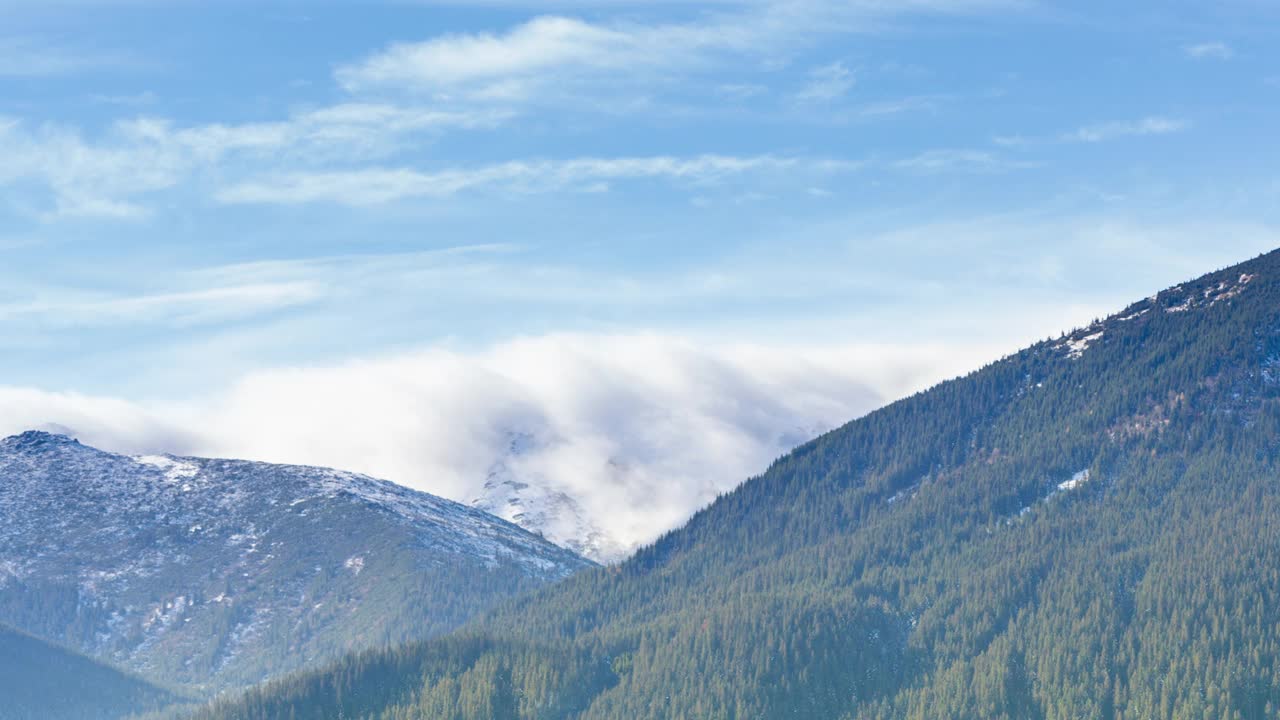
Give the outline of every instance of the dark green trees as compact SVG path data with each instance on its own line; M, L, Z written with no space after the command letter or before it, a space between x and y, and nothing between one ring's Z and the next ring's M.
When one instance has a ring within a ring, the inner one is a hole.
M4 626L0 624L0 720L109 720L134 711L160 707L179 699L169 693L142 680Z

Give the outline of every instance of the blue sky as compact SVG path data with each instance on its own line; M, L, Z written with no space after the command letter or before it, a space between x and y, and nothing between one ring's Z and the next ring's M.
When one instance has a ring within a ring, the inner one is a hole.
M119 445L159 445L193 433L174 416L208 417L240 389L271 373L340 370L356 387L403 358L450 357L449 368L492 361L518 342L628 348L638 337L667 343L659 368L692 346L726 364L744 347L773 360L740 370L742 382L784 394L796 388L771 375L781 357L843 370L846 403L796 411L786 423L821 426L1071 327L1167 285L1277 246L1280 190L1280 6L1260 0L1119 3L1004 0L629 2L263 2L0 0L0 368L11 399L3 425L79 421L99 429L147 416ZM286 448L192 441L192 448L341 463L393 474L412 464L311 453L319 434ZM593 355L597 376L625 385L635 377ZM549 377L506 368L526 391Z

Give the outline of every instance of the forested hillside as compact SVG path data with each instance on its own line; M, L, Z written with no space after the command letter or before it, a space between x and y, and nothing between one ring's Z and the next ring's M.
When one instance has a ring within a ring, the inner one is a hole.
M447 638L348 658L328 672L293 677L200 712L199 718L565 719L796 718L1216 719L1280 717L1280 254L1275 253L1160 293L1089 327L1046 342L848 424L797 449L620 567L593 570L507 604Z
M177 700L173 695L142 680L4 626L0 627L0 720L112 720L131 713L157 708Z

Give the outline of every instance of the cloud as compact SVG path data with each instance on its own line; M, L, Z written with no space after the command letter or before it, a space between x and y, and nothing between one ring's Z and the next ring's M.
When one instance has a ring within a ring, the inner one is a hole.
M744 99L761 91L753 85L724 85L722 69L785 62L794 49L813 44L815 35L882 31L887 19L919 14L955 14L1021 6L1017 0L910 0L906 2L793 0L782 3L729 3L701 11L685 22L589 20L558 15L539 16L500 31L439 35L419 42L394 44L334 69L336 82L347 91L346 101L329 107L301 109L273 122L183 124L146 115L116 122L95 133L58 123L40 123L0 117L0 187L7 208L42 221L75 216L133 219L149 216L158 193L189 185L200 198L214 196L234 202L306 202L354 189L352 204L375 204L399 197L445 195L469 187L522 184L584 170L565 160L558 170L546 162L516 160L473 169L386 168L369 166L376 160L410 153L447 131L495 128L515 118L527 103L553 103L572 98L581 106L615 114L660 106L664 92L688 98L704 79L708 90ZM43 48L29 41L0 41L0 62L28 72L61 72L107 61ZM815 102L834 99L852 87L853 73L841 63L816 68L801 98ZM927 106L928 100L906 99L844 109L852 119L878 117ZM577 190L608 190L608 171L590 186L561 179L552 186ZM97 97L98 102L149 102L146 94L136 97ZM676 177L668 171L652 173L623 171L617 177ZM704 162L704 156L678 160L684 163ZM612 164L636 161L617 157Z
M136 66L137 62L122 54L81 51L52 44L37 38L23 37L0 37L0 77L21 77L36 78L75 74Z
M88 216L134 218L147 215L146 195L201 180L215 185L207 193L223 204L295 204L325 201L354 206L380 204L413 197L445 197L472 189L499 188L519 192L606 189L609 181L652 179L706 184L748 174L789 173L821 174L853 170L858 164L844 160L766 155L740 156L709 154L687 156L605 157L517 160L473 167L428 170L409 167L349 167L355 163L391 156L416 137L446 129L492 128L513 117L502 110L449 111L368 103L347 103L294 114L286 121L237 124L210 124L179 127L164 119L144 117L114 123L104 135L90 141L75 129L53 124L32 126L18 119L0 117L0 154L8 159L0 169L0 187L30 184L52 195L54 216Z
M220 286L193 290L122 296L76 293L71 297L32 300L18 303L0 304L0 321L36 317L48 326L147 324L158 322L171 326L177 326L217 322L310 303L323 295L318 285L306 282L277 282Z
M856 74L843 63L836 62L812 69L809 73L809 82L797 93L797 99L807 102L829 102L844 96L856 85Z
M1220 42L1206 42L1202 43L1189 45L1183 47L1183 51L1188 57L1198 60L1228 60L1234 57L1234 50L1227 44Z
M569 66L584 70L616 67L639 54L649 64L660 56L643 53L647 45L658 39L648 31L613 29L566 17L545 16L533 19L503 34L446 35L423 42L396 44L358 63L339 67L335 74L340 85L352 92L391 85L424 88L449 88L472 82L484 82L528 76Z
M1180 119L1161 116L1150 116L1135 122L1116 122L1085 126L1062 136L1061 140L1065 142L1075 142L1096 143L1124 137L1172 134L1183 131L1190 126L1188 122Z
M347 103L294 113L284 121L235 124L218 123L177 127L164 118L140 117L116 122L101 136L91 140L74 128L50 123L32 125L16 118L0 118L0 154L7 159L0 169L0 187L26 182L48 190L55 204L54 216L138 217L148 212L138 199L148 193L168 189L206 173L219 176L251 169L264 162L310 165L380 158L402 148L408 138L450 129L492 128L511 117L508 112L492 110L452 111L368 103Z
M182 432L172 420L164 418L162 413L123 400L72 392L50 392L36 389L0 386L0 435L10 435L29 429L72 434L107 447L129 451L144 448L191 448L196 440Z
M653 73L671 73L682 76L752 58L768 57L811 42L820 35L880 31L886 18L916 14L957 14L1025 6L1016 0L912 0L896 3L867 0L832 2L796 0L789 2L728 4L693 21L681 23L595 22L559 15L541 15L501 32L439 35L419 42L393 44L364 58L337 67L335 80L349 92L408 91L474 99L539 100L549 88L607 79L604 89L647 81ZM840 66L829 66L824 72L835 77L815 78L816 93L835 92L852 78L840 76Z
M478 498L494 468L573 499L589 524L603 533L602 548L632 548L683 522L698 508L765 467L788 448L898 396L979 364L992 350L871 345L787 348L703 342L660 334L580 335L566 334L517 339L472 352L436 349L327 367L284 368L251 373L212 400L194 406L149 408L108 398L0 387L0 432L8 434L32 427L66 428L88 443L133 453L164 451L324 465L365 472L466 502Z
M479 167L426 172L405 168L377 168L337 172L294 173L242 183L219 191L216 199L227 204L336 202L351 205L370 205L417 197L445 197L469 190L496 187L523 192L542 192L574 188L589 188L600 182L658 178L696 183L712 183L733 176L759 172L805 172L828 173L853 169L857 164L837 160L768 156L699 155L690 157L663 156L603 158L589 157L560 160L513 161Z
M1012 160L986 151L967 149L934 149L895 162L894 167L901 170L933 174L947 172L992 173L1036 167L1034 163Z
M1062 218L1031 213L925 224L860 234L849 217L830 227L790 228L786 254L772 244L687 271L611 273L550 266L512 246L465 246L428 253L267 261L215 267L175 278L197 296L167 297L173 288L136 301L144 315L165 322L198 309L236 302L197 289L295 285L341 290L336 311L209 341L205 337L165 333L178 355L128 345L114 359L97 351L88 363L127 363L130 370L105 382L135 384L137 396L176 398L165 405L19 388L0 388L0 434L53 425L68 427L90 444L127 452L172 452L327 465L362 471L466 502L476 499L492 473L505 472L571 498L606 546L631 547L684 520L694 509L755 472L796 442L888 401L974 367L1058 330L1083 324L1142 295L1277 245L1276 228L1227 223L1209 224L1162 216L1159 223L1109 218ZM341 346L339 357L356 348L416 346L432 313L447 315L456 329L477 302L488 302L524 329L540 307L558 328L578 319L624 318L629 327L656 327L653 332L541 334L471 348L443 342L417 351L319 363L313 345L320 336ZM400 334L378 345L367 344L360 333L371 324ZM274 357L270 343L287 344L299 354ZM37 330L43 340L57 339L40 315ZM84 334L76 327L69 352L79 352ZM90 318L108 325L120 319L110 313Z
M999 135L992 138L992 142L998 146L1010 148L1022 148L1048 144L1091 143L1099 143L1129 137L1167 135L1184 131L1192 127L1190 122L1180 118L1152 115L1136 121L1120 121L1088 125L1050 137L1037 137L1025 135Z

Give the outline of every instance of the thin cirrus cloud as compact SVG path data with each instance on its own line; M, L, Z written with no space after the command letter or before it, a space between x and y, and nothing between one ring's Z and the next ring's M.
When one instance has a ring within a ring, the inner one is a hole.
M43 78L95 71L128 69L138 67L144 63L121 52L102 52L70 48L48 42L39 38L27 37L0 37L0 77Z
M934 149L896 161L893 166L900 170L930 174L954 172L966 173L995 173L1036 167L1035 163L1006 158L994 153L981 150L965 149Z
M351 92L389 86L434 89L454 88L466 83L485 82L528 76L570 65L586 70L617 67L638 55L654 58L663 56L643 53L660 40L664 44L671 42L653 28L628 31L595 25L574 18L547 16L533 19L503 34L480 33L447 35L422 42L396 44L357 63L339 67L335 74L339 84Z
M912 0L895 4L869 0L841 2L802 1L781 3L741 3L731 11L711 12L697 21L681 23L596 23L556 14L536 17L502 32L445 34L420 41L394 44L359 60L341 65L334 71L337 82L349 92L404 90L478 99L536 99L535 89L604 76L612 82L633 82L655 72L684 75L731 61L768 57L812 42L817 36L839 32L875 32L888 17L915 14L957 14L984 10L1022 8L1027 4L1018 0ZM851 85L852 75L837 63L818 70L811 87L816 95L843 93Z
M1036 137L1021 135L998 135L992 140L996 145L1013 148L1052 144L1099 143L1134 137L1169 135L1185 131L1191 127L1191 123L1185 119L1158 115L1151 115L1135 121L1120 121L1085 125L1072 130L1048 137Z
M625 180L662 179L701 183L714 183L731 176L760 172L790 172L829 173L847 171L857 167L856 163L830 159L783 157L769 155L751 156L702 155L691 157L663 156L524 161L514 161L472 168L425 172L404 168L377 168L338 172L299 173L239 184L221 190L216 196L219 201L228 204L299 204L325 201L354 205L370 205L417 197L443 197L474 189L494 187L523 192L542 192L569 188L598 189L597 183Z
M856 74L842 62L836 62L812 69L809 73L809 82L797 93L797 99L808 102L829 102L845 96L856 85Z
M1124 137L1158 135L1165 135L1180 132L1188 128L1190 123L1180 119L1158 116L1150 116L1137 121L1108 123L1085 126L1062 136L1063 141L1074 142L1097 143Z
M171 188L213 169L257 168L264 162L314 163L377 159L403 147L410 139L447 130L493 128L510 118L509 112L497 110L454 111L367 103L346 103L295 113L283 121L236 124L216 123L179 127L162 118L142 117L116 122L97 138L88 139L76 128L50 123L32 125L15 118L0 117L0 151L7 159L0 171L0 186L29 182L47 190L54 200L54 215L134 217L145 215L148 209L137 198L151 192Z
M1183 51L1188 57L1198 60L1229 60L1235 56L1234 48L1222 42L1205 42L1183 46Z
M175 291L119 296L76 293L69 297L42 299L0 305L0 321L37 318L48 327L86 325L133 325L156 322L171 326L182 326L224 321L307 304L324 296L321 288L310 282L268 282L220 286L187 291Z
M580 189L575 176L598 176L597 190L610 180L629 178L707 179L746 172L728 159L695 154L682 157L520 160L462 169L386 168L369 162L431 142L443 133L497 128L526 110L531 97L550 103L578 92L597 101L606 94L619 102L592 102L592 107L616 107L645 102L647 90L633 85L660 78L664 88L679 87L702 72L764 62L813 42L813 33L874 32L886 18L915 14L947 14L1022 6L1015 0L916 0L891 6L875 1L841 3L801 0L796 2L724 4L683 22L590 21L564 16L538 16L502 31L443 34L419 42L394 44L336 68L333 76L347 97L337 105L292 111L280 120L232 124L215 122L182 126L162 117L144 116L113 122L95 134L71 125L0 118L0 187L19 189L7 202L20 213L45 220L69 217L147 218L157 203L148 195L190 184L222 203L310 202L343 194L343 205L370 205L405 197L441 196L476 187L530 188L532 182L548 180L551 188ZM839 62L815 68L797 97L806 102L829 102L847 93L856 81L853 71ZM52 66L30 61L34 48L9 42L10 65L40 72L72 71L84 63L50 50L41 55ZM867 119L932 106L932 101L871 101L843 112ZM808 161L785 161L758 156L738 158L752 165L794 168ZM430 103L402 95L404 90L427 92Z
M379 104L350 103L296 113L285 121L231 125L217 124L177 127L163 119L143 117L114 124L104 136L90 141L73 128L47 124L33 127L16 119L0 120L0 149L9 159L0 172L0 186L32 181L52 194L56 215L134 217L148 214L142 196L215 174L220 180L212 195L222 204L294 204L329 201L352 206L371 205L415 197L444 197L475 188L501 188L523 192L586 188L592 184L645 178L706 184L757 172L827 174L852 170L859 164L845 160L767 155L741 156L709 154L686 156L612 157L518 160L480 166L437 170L373 167L331 170L327 166L383 158L423 134L448 129L488 129L511 119L505 110L444 111ZM282 164L300 169L272 171Z

